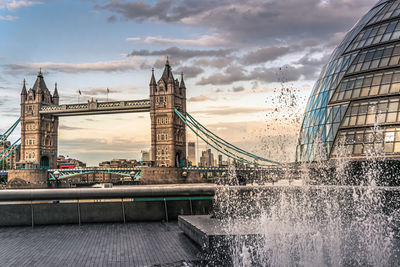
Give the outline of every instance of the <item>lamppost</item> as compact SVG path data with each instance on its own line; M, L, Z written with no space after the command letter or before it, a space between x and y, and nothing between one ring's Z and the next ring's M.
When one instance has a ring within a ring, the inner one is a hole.
M58 183L58 178L60 175L60 173L57 169L53 174L53 175L55 178Z
M133 184L136 184L135 178L136 174L136 172L132 171L131 173L130 171L130 176L133 182Z

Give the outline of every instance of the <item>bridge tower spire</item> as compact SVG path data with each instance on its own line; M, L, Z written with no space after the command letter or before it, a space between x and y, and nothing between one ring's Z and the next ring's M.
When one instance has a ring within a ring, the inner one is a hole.
M26 101L27 93L26 87L26 83L25 78L23 81L23 85L21 93L21 104L25 102Z
M186 88L180 89L179 82L174 80L171 68L167 59L163 73L156 85L153 72L150 84L150 106L151 128L151 154L153 165L157 167L180 167L186 165L186 130L185 126L175 113L174 108L178 109L182 114L186 115Z
M58 105L59 103L59 96L57 88L57 81L55 84L55 87L53 95L53 103L54 105Z
M50 115L41 115L39 112L42 106L58 105L58 93L56 88L53 96L52 96L45 83L41 69L37 76L37 78L32 88L26 93L26 85L24 80L24 86L21 95L21 160L19 163L20 167L43 169L56 168L57 160L58 126L58 118Z

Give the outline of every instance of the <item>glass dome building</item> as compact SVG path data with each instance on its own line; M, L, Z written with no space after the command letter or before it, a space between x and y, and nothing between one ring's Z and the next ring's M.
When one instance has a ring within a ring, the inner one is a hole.
M390 158L400 158L400 54L400 0L381 0L368 12L358 22L347 34L342 42L334 51L328 63L323 69L318 80L314 86L306 107L296 152L296 162L306 162L343 157L358 159L364 159L372 153L381 152L383 156Z

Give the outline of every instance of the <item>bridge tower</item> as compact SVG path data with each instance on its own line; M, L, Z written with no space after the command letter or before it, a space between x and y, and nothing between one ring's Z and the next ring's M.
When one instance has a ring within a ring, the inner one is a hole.
M174 112L175 107L179 111L186 116L186 89L182 73L180 82L174 78L171 67L167 58L163 73L157 84L155 77L153 68L150 84L150 106L151 128L151 153L152 161L155 167L182 167L186 165L186 128L184 124Z
M52 96L45 83L42 72L40 71L37 76L35 83L32 88L31 87L27 93L25 79L21 94L21 163L22 167L28 168L43 169L56 168L57 164L58 125L58 118L50 115L41 115L39 112L42 106L59 104L59 97L56 83L53 95Z

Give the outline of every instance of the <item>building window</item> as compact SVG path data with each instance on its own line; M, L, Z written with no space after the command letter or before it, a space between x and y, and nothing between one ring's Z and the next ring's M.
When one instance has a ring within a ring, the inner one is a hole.
M353 103L349 108L342 123L342 127L366 126L371 125L371 126L375 123L397 123L400 119L399 98L397 97L393 97L388 99L371 100L367 100Z
M373 74L363 75L356 77L345 79L341 82L332 98L332 102L338 102L340 101L375 96L391 94L398 94L400 91L400 71L388 71L386 72Z
M156 102L158 106L166 106L167 101L167 97L165 96L158 96L160 97L156 97Z
M375 131L372 129L348 130L340 131L332 153L334 157L337 156L344 157L342 156L361 155L365 155L385 153L400 153L400 127L389 127L388 128L382 129Z
M168 141L168 134L166 133L159 133L161 134L157 134L157 141Z
M168 117L158 117L156 121L158 125L166 125L170 122L169 121Z

